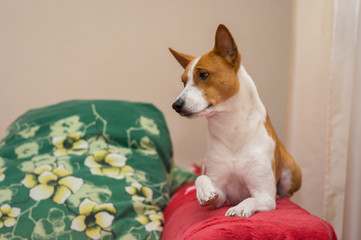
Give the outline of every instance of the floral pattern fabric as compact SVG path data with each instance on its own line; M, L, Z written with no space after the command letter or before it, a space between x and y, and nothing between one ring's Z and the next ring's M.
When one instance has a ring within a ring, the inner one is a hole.
M161 112L150 104L99 100L93 101L80 100L64 102L52 106L31 110L12 123L0 144L0 239L159 239L163 228L163 211L169 199L172 170L172 148L167 127Z

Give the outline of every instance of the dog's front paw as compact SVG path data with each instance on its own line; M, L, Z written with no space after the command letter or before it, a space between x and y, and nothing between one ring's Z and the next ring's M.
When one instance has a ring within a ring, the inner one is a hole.
M200 176L199 176L196 181L197 199L201 206L208 206L212 204L218 197L219 195L211 180L206 176L204 175Z
M246 199L237 205L233 207L232 207L226 212L225 216L234 217L238 217L247 218L249 217L255 212L256 208L254 200L255 199L249 198L247 199Z

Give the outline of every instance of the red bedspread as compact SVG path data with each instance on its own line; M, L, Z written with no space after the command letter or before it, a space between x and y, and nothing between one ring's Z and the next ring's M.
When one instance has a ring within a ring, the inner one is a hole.
M323 220L313 215L287 199L277 199L277 206L276 210L272 211L256 213L248 219L224 216L229 206L225 206L216 210L212 210L207 207L201 207L197 201L194 183L190 183L180 188L173 196L172 200L165 211L165 224L162 237L163 240L200 239L214 240L229 239L337 239L336 235L332 226Z

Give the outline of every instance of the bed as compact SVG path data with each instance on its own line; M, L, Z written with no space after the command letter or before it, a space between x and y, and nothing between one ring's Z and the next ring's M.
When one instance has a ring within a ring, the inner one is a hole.
M197 174L174 166L171 140L165 120L161 112L151 104L120 101L98 100L72 100L41 108L30 110L14 121L0 142L0 239L177 239L328 239L337 239L332 226L307 212L287 199L277 199L277 210L263 213L258 213L248 219L223 217L227 206L213 211L199 206L196 201L194 184Z

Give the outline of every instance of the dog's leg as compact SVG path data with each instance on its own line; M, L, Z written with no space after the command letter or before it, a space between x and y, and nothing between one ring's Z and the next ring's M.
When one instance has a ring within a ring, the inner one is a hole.
M276 207L275 196L272 196L267 193L258 193L260 192L256 193L251 197L247 198L237 205L231 208L227 211L225 215L233 217L234 216L239 217L243 217L247 218L251 216L252 214L256 212L273 210Z
M215 202L215 201L219 196L220 194L216 187L208 176L204 175L202 175L197 178L195 183L197 194L197 199L201 206L208 206Z
M277 186L277 192L280 197L285 198L289 198L290 196L290 191L292 187L292 174L291 170L287 168L283 168L281 174L279 182Z
M284 197L288 198L293 195L294 192L298 190L301 186L302 180L302 176L301 171L299 167L296 163L293 158L286 150L282 144L280 146L280 150L282 165L282 169L280 178L277 187L277 192L280 197Z

